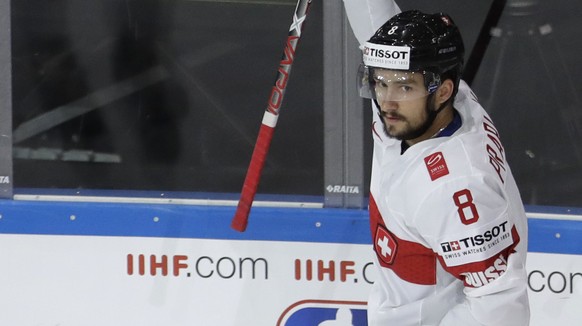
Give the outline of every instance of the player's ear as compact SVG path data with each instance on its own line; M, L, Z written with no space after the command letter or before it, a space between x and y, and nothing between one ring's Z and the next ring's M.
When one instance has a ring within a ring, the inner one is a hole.
M436 95L437 107L438 107L443 103L450 99L453 94L454 88L454 84L452 80L448 79L447 79L442 82L442 83L438 89L437 88Z

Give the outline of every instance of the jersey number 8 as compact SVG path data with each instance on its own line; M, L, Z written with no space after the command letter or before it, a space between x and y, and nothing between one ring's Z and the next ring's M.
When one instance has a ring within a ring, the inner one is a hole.
M479 218L479 215L476 207L473 201L473 197L469 189L463 189L453 194L453 199L455 204L462 223L468 225L477 222Z

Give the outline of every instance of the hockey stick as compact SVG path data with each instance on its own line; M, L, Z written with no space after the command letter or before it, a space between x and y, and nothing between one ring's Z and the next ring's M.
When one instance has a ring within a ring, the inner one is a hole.
M259 132L243 186L240 199L233 219L231 223L231 227L236 230L242 232L246 230L250 211L257 189L260 179L262 171L276 125L284 95L287 86L292 65L294 61L295 51L301 35L302 26L306 18L312 0L298 0L284 50L283 55L278 68L277 77L271 91L267 108L264 114Z
M506 6L507 0L493 0L491 5L471 53L464 70L463 75L463 79L468 83L466 84L471 85L474 79L482 62L483 58L491 40L491 29L498 24Z

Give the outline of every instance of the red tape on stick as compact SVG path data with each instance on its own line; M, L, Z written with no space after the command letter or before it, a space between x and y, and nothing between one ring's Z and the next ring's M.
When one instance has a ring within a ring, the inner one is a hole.
M286 87L287 87L292 65L294 61L296 48L300 38L303 24L306 19L311 0L299 0L295 9L292 23L290 27L282 58L277 71L277 77L269 98L268 105L259 133L244 183L237 209L231 224L232 228L241 232L245 231L248 223L248 219L251 208L258 186L262 171L270 145L274 130L282 103Z
M253 201L256 193L266 158L271 142L272 137L275 129L262 123L259 133L247 172L237 209L231 224L232 228L240 232L245 231L248 223L248 219Z

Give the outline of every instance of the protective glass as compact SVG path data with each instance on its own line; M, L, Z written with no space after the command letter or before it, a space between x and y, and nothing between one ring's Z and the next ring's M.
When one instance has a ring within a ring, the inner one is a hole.
M373 99L380 101L403 101L412 100L425 97L434 92L440 85L440 77L432 72L424 71L414 71L392 70L365 66L361 64L358 74L358 87L361 97Z

